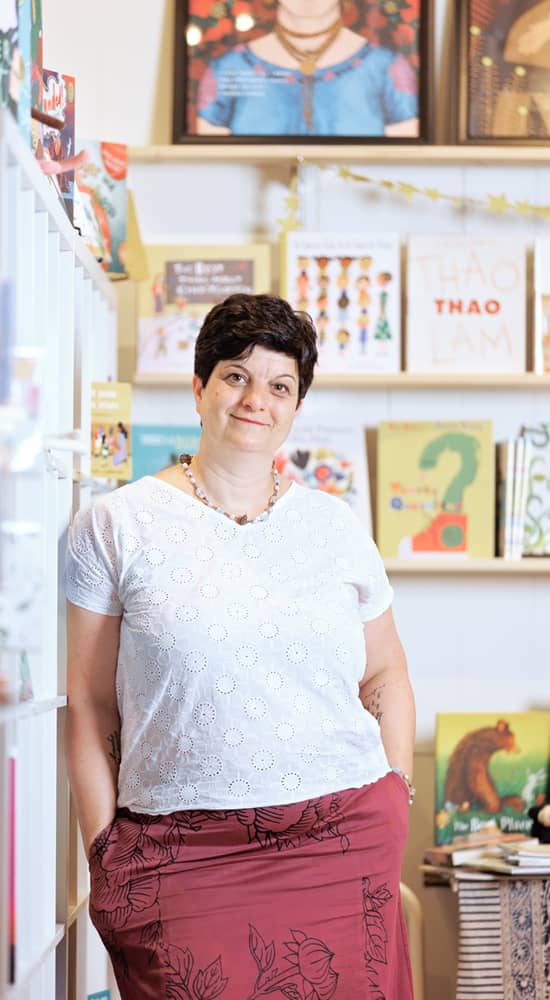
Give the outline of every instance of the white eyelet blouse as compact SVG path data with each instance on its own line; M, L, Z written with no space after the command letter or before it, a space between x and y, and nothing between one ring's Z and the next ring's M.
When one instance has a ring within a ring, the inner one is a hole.
M375 544L348 506L337 498L293 484L264 521L240 526L176 487L149 475L114 492L77 514L69 534L65 579L66 595L73 604L101 614L122 616L116 687L122 725L118 804L134 811L161 815L186 808L232 809L289 803L373 782L389 771L376 720L364 709L358 697L358 683L366 669L363 623L381 615L390 606L393 593Z

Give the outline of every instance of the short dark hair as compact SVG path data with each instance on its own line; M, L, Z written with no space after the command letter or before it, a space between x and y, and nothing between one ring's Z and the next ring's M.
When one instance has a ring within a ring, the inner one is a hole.
M238 293L230 296L210 310L204 320L195 344L194 371L205 387L215 366L221 361L248 357L256 345L294 358L298 364L299 382L298 397L300 401L304 398L311 384L318 356L316 331L310 316L304 312L296 311L281 297L264 294L244 294Z

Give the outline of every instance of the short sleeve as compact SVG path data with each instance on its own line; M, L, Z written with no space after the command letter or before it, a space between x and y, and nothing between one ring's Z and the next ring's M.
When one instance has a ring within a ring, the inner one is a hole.
M390 585L382 559L375 543L369 535L365 537L365 553L366 561L364 582L360 581L358 586L360 617L363 622L371 621L383 614L391 605L393 600L393 589Z
M392 58L384 78L383 91L384 120L386 124L393 124L417 117L418 113L418 99L417 95L418 81L414 69L403 55L398 55Z
M351 568L351 582L358 592L360 618L362 622L369 622L380 616L391 606L393 599L393 589L388 579L382 558L374 541L364 526L353 512L347 507L349 513L348 540L349 564Z
M66 596L73 604L96 613L117 616L122 614L122 607L118 593L118 575L115 556L113 530L109 511L103 505L98 503L78 512L69 530L64 577L64 587Z
M219 60L214 60L206 69L201 78L198 90L197 115L213 125L219 126L230 127L232 117L234 101L227 86L225 94L223 82L227 75L224 71L224 62L223 57Z

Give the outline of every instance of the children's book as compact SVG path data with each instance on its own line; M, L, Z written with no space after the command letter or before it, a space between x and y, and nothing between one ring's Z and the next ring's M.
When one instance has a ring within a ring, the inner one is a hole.
M512 557L512 534L513 512L514 478L514 438L496 444L496 460L497 490L498 498L496 511L497 515L497 534L496 551L498 556L508 559Z
M74 222L93 255L98 259L104 270L114 277L125 276L125 256L127 224L127 145L97 141L79 139L79 151L86 151L89 156L87 163L76 171L76 180L74 206Z
M495 468L491 421L425 421L421 422L381 422L378 432L377 467L377 542L382 556L406 559L419 557L488 558L494 556L495 499Z
M48 159L60 162L75 155L75 78L44 68L42 75L43 85L41 111L60 122L60 128L50 125L40 124L36 138L35 154L38 159ZM57 192L72 223L73 219L74 195L74 169L65 173L49 176L50 182Z
M197 246L147 246L146 252L149 277L139 284L137 347L137 371L141 373L191 373L193 369L195 343L204 318L212 307L234 293L265 293L270 291L270 248L265 244L220 246L209 245Z
M534 369L537 374L550 373L550 238L539 238L535 240L534 251Z
M529 835L532 823L527 810L544 801L548 787L550 756L550 711L527 711L506 713L441 713L436 716L436 747L435 844L451 843L455 837L481 830L486 825L497 826L501 832Z
M522 427L522 436L532 445L527 468L527 490L523 544L523 554L528 555L550 555L550 423L541 423Z
M180 454L185 453L193 455L198 451L201 431L199 426L180 426L137 424L132 427L133 450L132 457L132 481L147 475L153 475L168 466L178 463Z
M297 231L286 234L283 241L282 295L297 309L309 312L315 324L319 340L319 371L324 372L398 372L401 367L401 298L399 237L395 234L373 233L311 233Z
M116 382L92 382L91 473L92 477L129 481L132 476L131 396L131 384Z
M491 373L524 372L526 368L526 244L520 239L504 240L499 236L453 234L449 235L423 234L410 236L408 247L407 327L406 368L412 372L486 372Z
M281 474L302 485L325 492L345 500L361 519L369 532L372 533L372 524L365 433L362 427L341 422L315 420L299 413L288 438L275 457L276 467Z

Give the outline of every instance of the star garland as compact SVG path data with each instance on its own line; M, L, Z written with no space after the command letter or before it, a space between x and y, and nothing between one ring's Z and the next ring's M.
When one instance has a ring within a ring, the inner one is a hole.
M550 205L537 205L525 199L514 201L509 200L506 193L496 194L489 193L484 198L450 195L433 186L421 187L404 181L370 177L355 171L347 167L328 164L316 164L318 169L332 171L345 181L367 184L394 193L410 202L417 197L427 198L433 203L440 202L454 204L457 209L470 208L481 209L497 216L510 212L526 217L541 218L546 221L550 221ZM293 173L289 187L289 193L285 201L287 215L278 221L283 233L301 228L298 187L298 169ZM300 157L299 167L309 165L306 159Z

